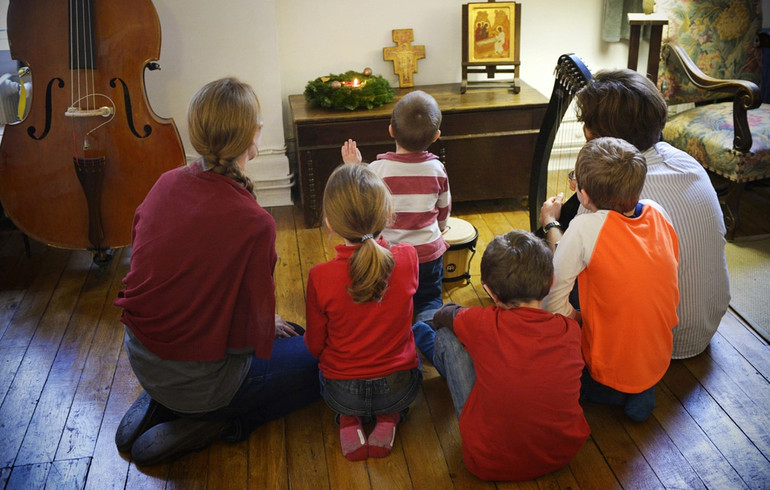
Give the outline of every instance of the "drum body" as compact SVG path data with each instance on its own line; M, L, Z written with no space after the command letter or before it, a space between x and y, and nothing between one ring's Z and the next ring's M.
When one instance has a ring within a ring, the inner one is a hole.
M465 279L468 283L470 280L470 266L471 260L475 254L478 235L478 230L470 223L457 217L449 217L444 237L450 246L443 256L443 265L444 269L443 282L451 282Z

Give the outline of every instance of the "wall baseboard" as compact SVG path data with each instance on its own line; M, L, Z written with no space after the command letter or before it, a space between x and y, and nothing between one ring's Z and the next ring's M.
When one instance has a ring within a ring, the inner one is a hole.
M284 149L278 150L261 150L257 157L246 164L245 173L254 183L258 202L262 207L293 206L291 190L295 183L294 174L289 172L289 162ZM188 163L197 159L197 155L187 155L186 159Z
M254 183L258 202L263 207L292 206L291 189L294 184L294 175L289 172L289 162L284 150L276 150L270 151L260 150L260 154L254 159L247 163L245 172Z

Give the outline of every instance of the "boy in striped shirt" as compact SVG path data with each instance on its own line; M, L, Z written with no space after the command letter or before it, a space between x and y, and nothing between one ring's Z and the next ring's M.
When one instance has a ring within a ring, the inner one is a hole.
M430 145L439 138L442 116L436 100L427 93L417 90L402 97L395 106L390 121L389 132L396 142L396 151L377 155L377 160L369 164L369 169L382 178L389 188L394 198L394 219L381 234L392 244L409 243L416 247L419 260L419 284L413 300L415 320L431 319L435 311L442 306L441 287L443 272L442 256L449 246L443 236L451 208L451 197L447 173L438 157L427 151ZM341 151L344 163L362 163L362 158L355 141L349 140L343 144Z

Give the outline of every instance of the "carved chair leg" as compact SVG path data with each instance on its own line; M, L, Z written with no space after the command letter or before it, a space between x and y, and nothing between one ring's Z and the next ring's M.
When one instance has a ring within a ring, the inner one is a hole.
M739 183L731 181L728 186L726 193L720 196L720 203L722 206L726 228L726 237L728 241L732 241L736 230L740 224L740 216L739 207L741 195L745 187L745 183Z

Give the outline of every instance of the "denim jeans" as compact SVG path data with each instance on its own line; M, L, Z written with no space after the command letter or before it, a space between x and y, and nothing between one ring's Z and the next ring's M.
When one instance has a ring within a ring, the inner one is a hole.
M654 386L639 393L629 393L621 392L596 381L591 376L587 368L584 368L581 378L581 383L580 400L598 403L621 406L629 417L637 421L644 421L650 416L654 408L655 403Z
M213 420L230 419L233 423L233 433L226 438L231 441L245 440L255 428L271 420L279 418L320 398L320 389L318 379L318 360L310 354L306 347L302 336L275 339L270 360L253 357L248 374L228 406L222 409L200 416L203 420Z
M432 318L434 312L443 305L442 295L443 263L443 257L439 258L429 262L419 264L419 281L417 290L413 297L414 313L414 317L416 321L423 321Z
M424 321L417 321L412 327L412 329L417 349L421 352L426 359L432 363L434 363L434 351L436 331L429 324Z
M435 338L433 362L437 370L446 380L458 418L476 380L476 375L473 360L453 331L447 328L442 328L435 332Z
M379 414L403 413L415 399L421 386L422 380L421 365L414 369L396 372L386 377L369 379L347 379L343 380L326 378L319 374L321 386L321 395L332 410L343 415L366 417L372 417Z

